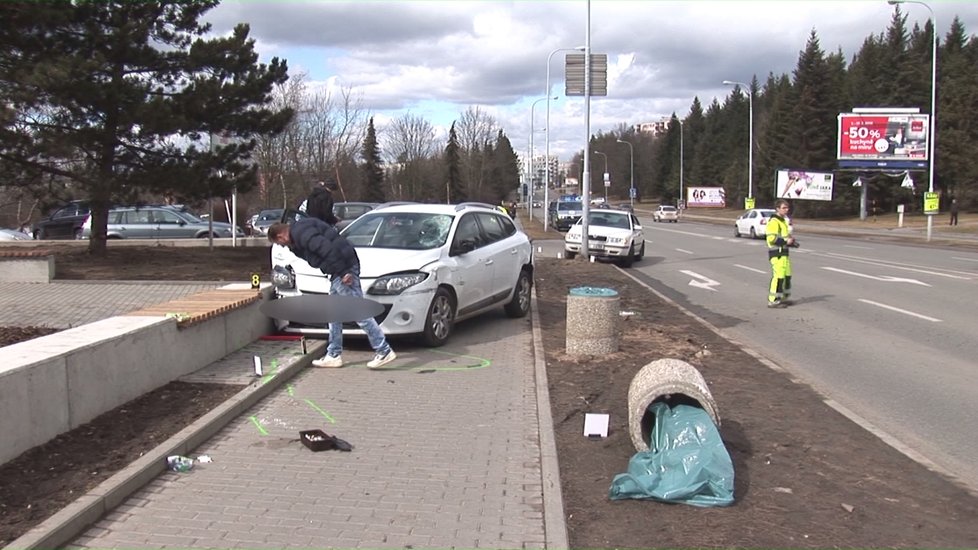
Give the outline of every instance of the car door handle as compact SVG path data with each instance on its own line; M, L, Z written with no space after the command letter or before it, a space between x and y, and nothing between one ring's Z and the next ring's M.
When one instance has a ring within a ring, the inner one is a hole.
M488 266L493 264L495 260L489 259L487 261L486 259L485 265L487 265Z

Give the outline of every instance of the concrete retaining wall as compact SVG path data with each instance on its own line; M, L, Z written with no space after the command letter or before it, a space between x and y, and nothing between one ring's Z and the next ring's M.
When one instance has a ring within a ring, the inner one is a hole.
M26 256L0 257L0 281L5 282L28 283L49 283L54 276L55 264L53 256Z
M131 316L113 317L46 336L0 348L0 432L3 442L0 446L0 465L27 451L89 421L101 414L216 361L273 331L272 321L259 311L260 301L246 305L182 328L174 318Z

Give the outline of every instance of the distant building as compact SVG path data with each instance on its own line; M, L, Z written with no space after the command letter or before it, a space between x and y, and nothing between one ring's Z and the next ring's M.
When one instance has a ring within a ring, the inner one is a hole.
M636 132L652 135L654 138L667 132L668 130L671 119L670 117L664 117L659 120L654 122L647 122L634 125L633 128Z

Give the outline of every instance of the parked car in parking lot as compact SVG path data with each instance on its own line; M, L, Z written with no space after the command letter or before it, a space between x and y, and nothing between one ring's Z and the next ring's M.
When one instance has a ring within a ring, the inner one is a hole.
M734 236L738 238L745 234L752 238L766 238L766 225L770 217L775 214L775 210L771 209L755 208L747 211L735 220ZM791 231L791 224L789 218L788 222L789 232Z
M268 229L272 224L280 221L285 210L280 208L278 209L266 209L260 211L255 219L252 223L252 229L253 235L260 236L266 236Z
M653 219L655 223L667 221L677 223L679 218L679 210L675 206L665 205L660 205L653 213Z
M165 206L132 206L111 208L108 212L107 231L107 239L147 238L158 239L197 238L208 238L212 225L180 207L163 205ZM213 234L214 238L229 238L233 236L231 223L212 221ZM83 223L81 239L91 239L91 218ZM234 234L238 236L244 236L243 231L238 227Z
M334 204L333 209L334 215L340 220L336 225L336 229L342 229L359 217L377 207L379 203L361 202L339 202Z
M596 209L589 212L588 221L588 256L616 261L623 267L629 267L644 257L645 249L645 240L641 224L635 215L622 210ZM569 260L584 252L582 240L583 230L582 220L578 220L568 231L565 237L565 255Z
M0 241L23 240L30 240L33 238L31 236L19 230L3 228L4 229L0 229Z
M31 230L34 239L76 239L81 238L82 226L90 213L89 203L85 201L73 201L52 211L46 216L37 221L33 226Z
M418 335L427 346L441 346L452 334L456 322L500 307L511 317L524 317L529 311L533 267L531 243L507 215L486 204L464 203L457 205L431 204L409 204L381 207L364 214L341 231L356 249L360 260L360 277L365 297L383 305L384 311L375 318L387 335ZM289 248L273 244L271 248L272 281L278 297L329 293L330 282L324 274L293 254ZM315 335L328 335L328 328L277 321L282 331ZM344 334L364 335L355 322L344 326Z

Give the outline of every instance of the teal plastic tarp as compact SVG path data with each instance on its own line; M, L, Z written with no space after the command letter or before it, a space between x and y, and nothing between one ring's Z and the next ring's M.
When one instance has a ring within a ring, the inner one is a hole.
M648 407L648 412L654 415L655 424L651 434L648 451L638 452L630 459L627 473L615 475L608 495L612 500L631 499L644 499L706 507L730 506L733 502L734 468L717 428L708 414L700 407L681 405L671 408L664 402L655 402Z

